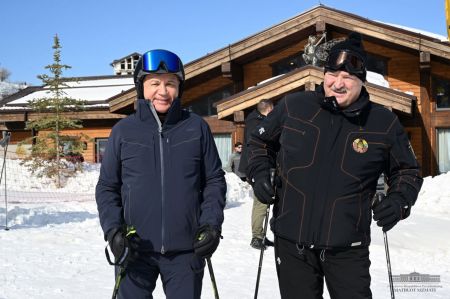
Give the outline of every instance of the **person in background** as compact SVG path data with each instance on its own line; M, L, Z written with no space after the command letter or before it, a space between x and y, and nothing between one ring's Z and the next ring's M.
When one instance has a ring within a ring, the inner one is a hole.
M226 185L220 159L209 126L201 117L182 109L180 99L185 79L183 64L177 55L169 51L158 49L145 52L135 66L134 79L137 95L137 108L135 113L120 121L113 127L101 165L100 175L96 190L96 199L101 226L114 258L119 298L151 298L159 275L167 298L177 299L200 298L205 263L205 259L211 256L219 245L225 203Z
M250 134L261 122L273 109L273 104L270 100L264 99L258 103L256 108L245 118L244 143L243 152L241 156L241 162L239 166L239 171L245 173L248 163L248 150L247 145L250 138ZM263 234L263 225L266 214L267 205L260 202L254 194L251 218L251 224L252 238L250 244L250 246L256 249L266 248L266 243L272 244Z
M239 167L241 158L242 148L243 147L242 143L238 141L238 142L235 143L234 147L234 151L230 156L228 162L228 164L225 170L229 172L234 172L237 176L241 178L242 181L246 181L245 172L243 172L239 171Z
M313 299L322 298L324 279L332 299L340 298L365 299L372 298L370 287L371 279L369 269L371 263L369 257L370 227L373 209L373 218L386 233L400 221L408 217L416 200L423 181L419 173L419 167L406 134L397 116L385 107L372 102L364 86L366 78L366 55L359 33L351 33L348 38L332 47L325 65L323 83L316 90L291 93L282 99L271 114L253 131L249 143L249 162L247 173L257 197L263 204L274 204L271 228L275 236L275 256L281 299L294 298ZM375 206L372 206L378 179L383 172L387 178L389 187L386 198ZM276 184L276 193L270 181L270 169L275 162L280 185Z

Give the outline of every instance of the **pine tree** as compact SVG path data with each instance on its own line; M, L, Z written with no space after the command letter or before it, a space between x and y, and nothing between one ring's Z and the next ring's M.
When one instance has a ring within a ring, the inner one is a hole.
M77 170L81 169L80 164L84 159L74 159L74 157L82 157L83 148L88 138L84 134L72 135L68 135L66 130L83 128L81 120L76 118L74 112L82 110L84 106L84 101L67 97L64 88L68 86L62 76L64 70L72 67L61 63L61 47L58 36L55 34L53 47L54 51L53 58L53 63L45 67L51 74L50 76L45 74L37 76L42 81L49 96L41 98L37 98L29 102L29 107L34 111L38 113L39 117L27 122L26 128L37 133L32 138L32 144L31 154L24 163L28 167L31 172L40 176L46 176L54 179L58 188L62 186L62 171L67 175L71 175ZM67 171L69 169L74 171Z

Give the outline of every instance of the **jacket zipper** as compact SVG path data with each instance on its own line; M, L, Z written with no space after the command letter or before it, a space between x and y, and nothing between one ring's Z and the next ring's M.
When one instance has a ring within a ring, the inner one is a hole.
M153 115L158 125L159 141L160 158L161 178L161 247L160 252L161 254L165 254L165 245L164 247L165 239L165 225L164 208L165 198L164 185L165 187L164 180L164 165L163 142L163 134L162 125L160 120L154 107L149 100L148 104Z
M320 243L323 232L322 233L323 227L324 209L317 209L317 205L320 203L326 206L327 200L329 195L328 188L320 189L320 193L316 187L315 194L315 198L312 202L312 211L320 210L319 214L310 218L309 225L317 229L313 231L312 236L310 233L309 238L311 244L307 244L310 248L314 247L316 242ZM328 131L328 135L323 137L326 143L326 148L323 149L328 153L326 155L327 159L322 162L319 169L318 177L322 177L326 172L325 186L329 186L331 178L331 172L323 165L331 165L333 168L332 150L336 143L336 136L339 132L341 128L336 128L336 125L339 125L339 121L335 122L336 115L331 112L330 123L330 127ZM330 138L332 140L330 143Z
M164 182L164 164L163 143L163 139L162 128L160 124L159 125L159 131L160 139L159 143L160 151L160 156L161 178L161 219L162 223L161 228L161 239L162 243L161 250L161 254L165 254L164 242L165 240L165 228L164 205L165 201Z

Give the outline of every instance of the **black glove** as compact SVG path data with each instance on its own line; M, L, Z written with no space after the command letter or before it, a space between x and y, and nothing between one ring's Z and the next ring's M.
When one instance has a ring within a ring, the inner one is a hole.
M141 238L137 234L134 228L129 228L121 227L110 230L107 235L107 240L114 256L114 263L110 262L109 255L106 248L105 250L109 263L114 265L121 266L125 266L129 263L136 260L139 254L138 251L141 242Z
M254 179L253 190L255 195L258 200L259 201L264 204L270 204L268 205L275 203L275 194L274 189L271 183L269 175L261 175L263 176L255 177Z
M410 210L410 206L402 197L393 195L387 197L382 201L377 203L373 208L373 220L377 221L377 225L381 227L384 232L386 232L393 228L400 220L404 219L409 216Z
M196 255L203 258L207 258L211 256L217 248L219 244L221 236L219 230L208 224L202 226L196 231L193 247L194 247L194 251Z

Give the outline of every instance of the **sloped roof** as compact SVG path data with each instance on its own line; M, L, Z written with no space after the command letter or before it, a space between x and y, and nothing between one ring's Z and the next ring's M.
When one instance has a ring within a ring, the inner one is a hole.
M323 69L309 65L295 70L266 82L231 96L217 103L217 110L219 119L227 118L237 111L244 110L255 105L262 99L270 99L279 98L295 90L305 89L305 87L310 88L312 84L317 85L323 83ZM374 102L407 114L412 114L413 102L417 99L414 96L388 88L371 83L366 83L365 86L370 95L370 100Z
M202 57L187 64L185 70L187 79L219 66L223 63L237 59L254 51L316 24L318 22L323 21L326 25L330 25L350 31L356 31L364 35L368 36L418 51L423 51L446 59L450 59L450 51L449 42L443 42L439 39L415 31L411 31L384 23L371 20L346 12L320 5L272 27Z
M375 21L350 13L321 5L311 9L296 16L271 27L190 62L185 65L185 72L187 80L219 67L224 63L239 60L251 56L254 52L284 39L306 29L316 25L317 23L322 22L328 26L332 26L349 31L356 31L362 34L362 35L403 47L418 51L428 52L432 55L450 60L450 43L447 41L442 41L441 37L418 30ZM121 102L117 109L121 109L132 104L136 95L135 90L131 89L120 98L120 101L111 101L111 111L116 111L115 103Z
M98 76L96 77L70 78L66 78L65 83L66 87L61 88L67 97L86 101L90 107L108 107L107 99L131 88L134 87L134 84L132 76ZM28 102L34 99L52 97L52 95L47 87L41 87L31 87L27 90L22 91L18 96L14 95L9 98L4 99L3 107L0 107L0 110L16 110L25 109L28 104Z

